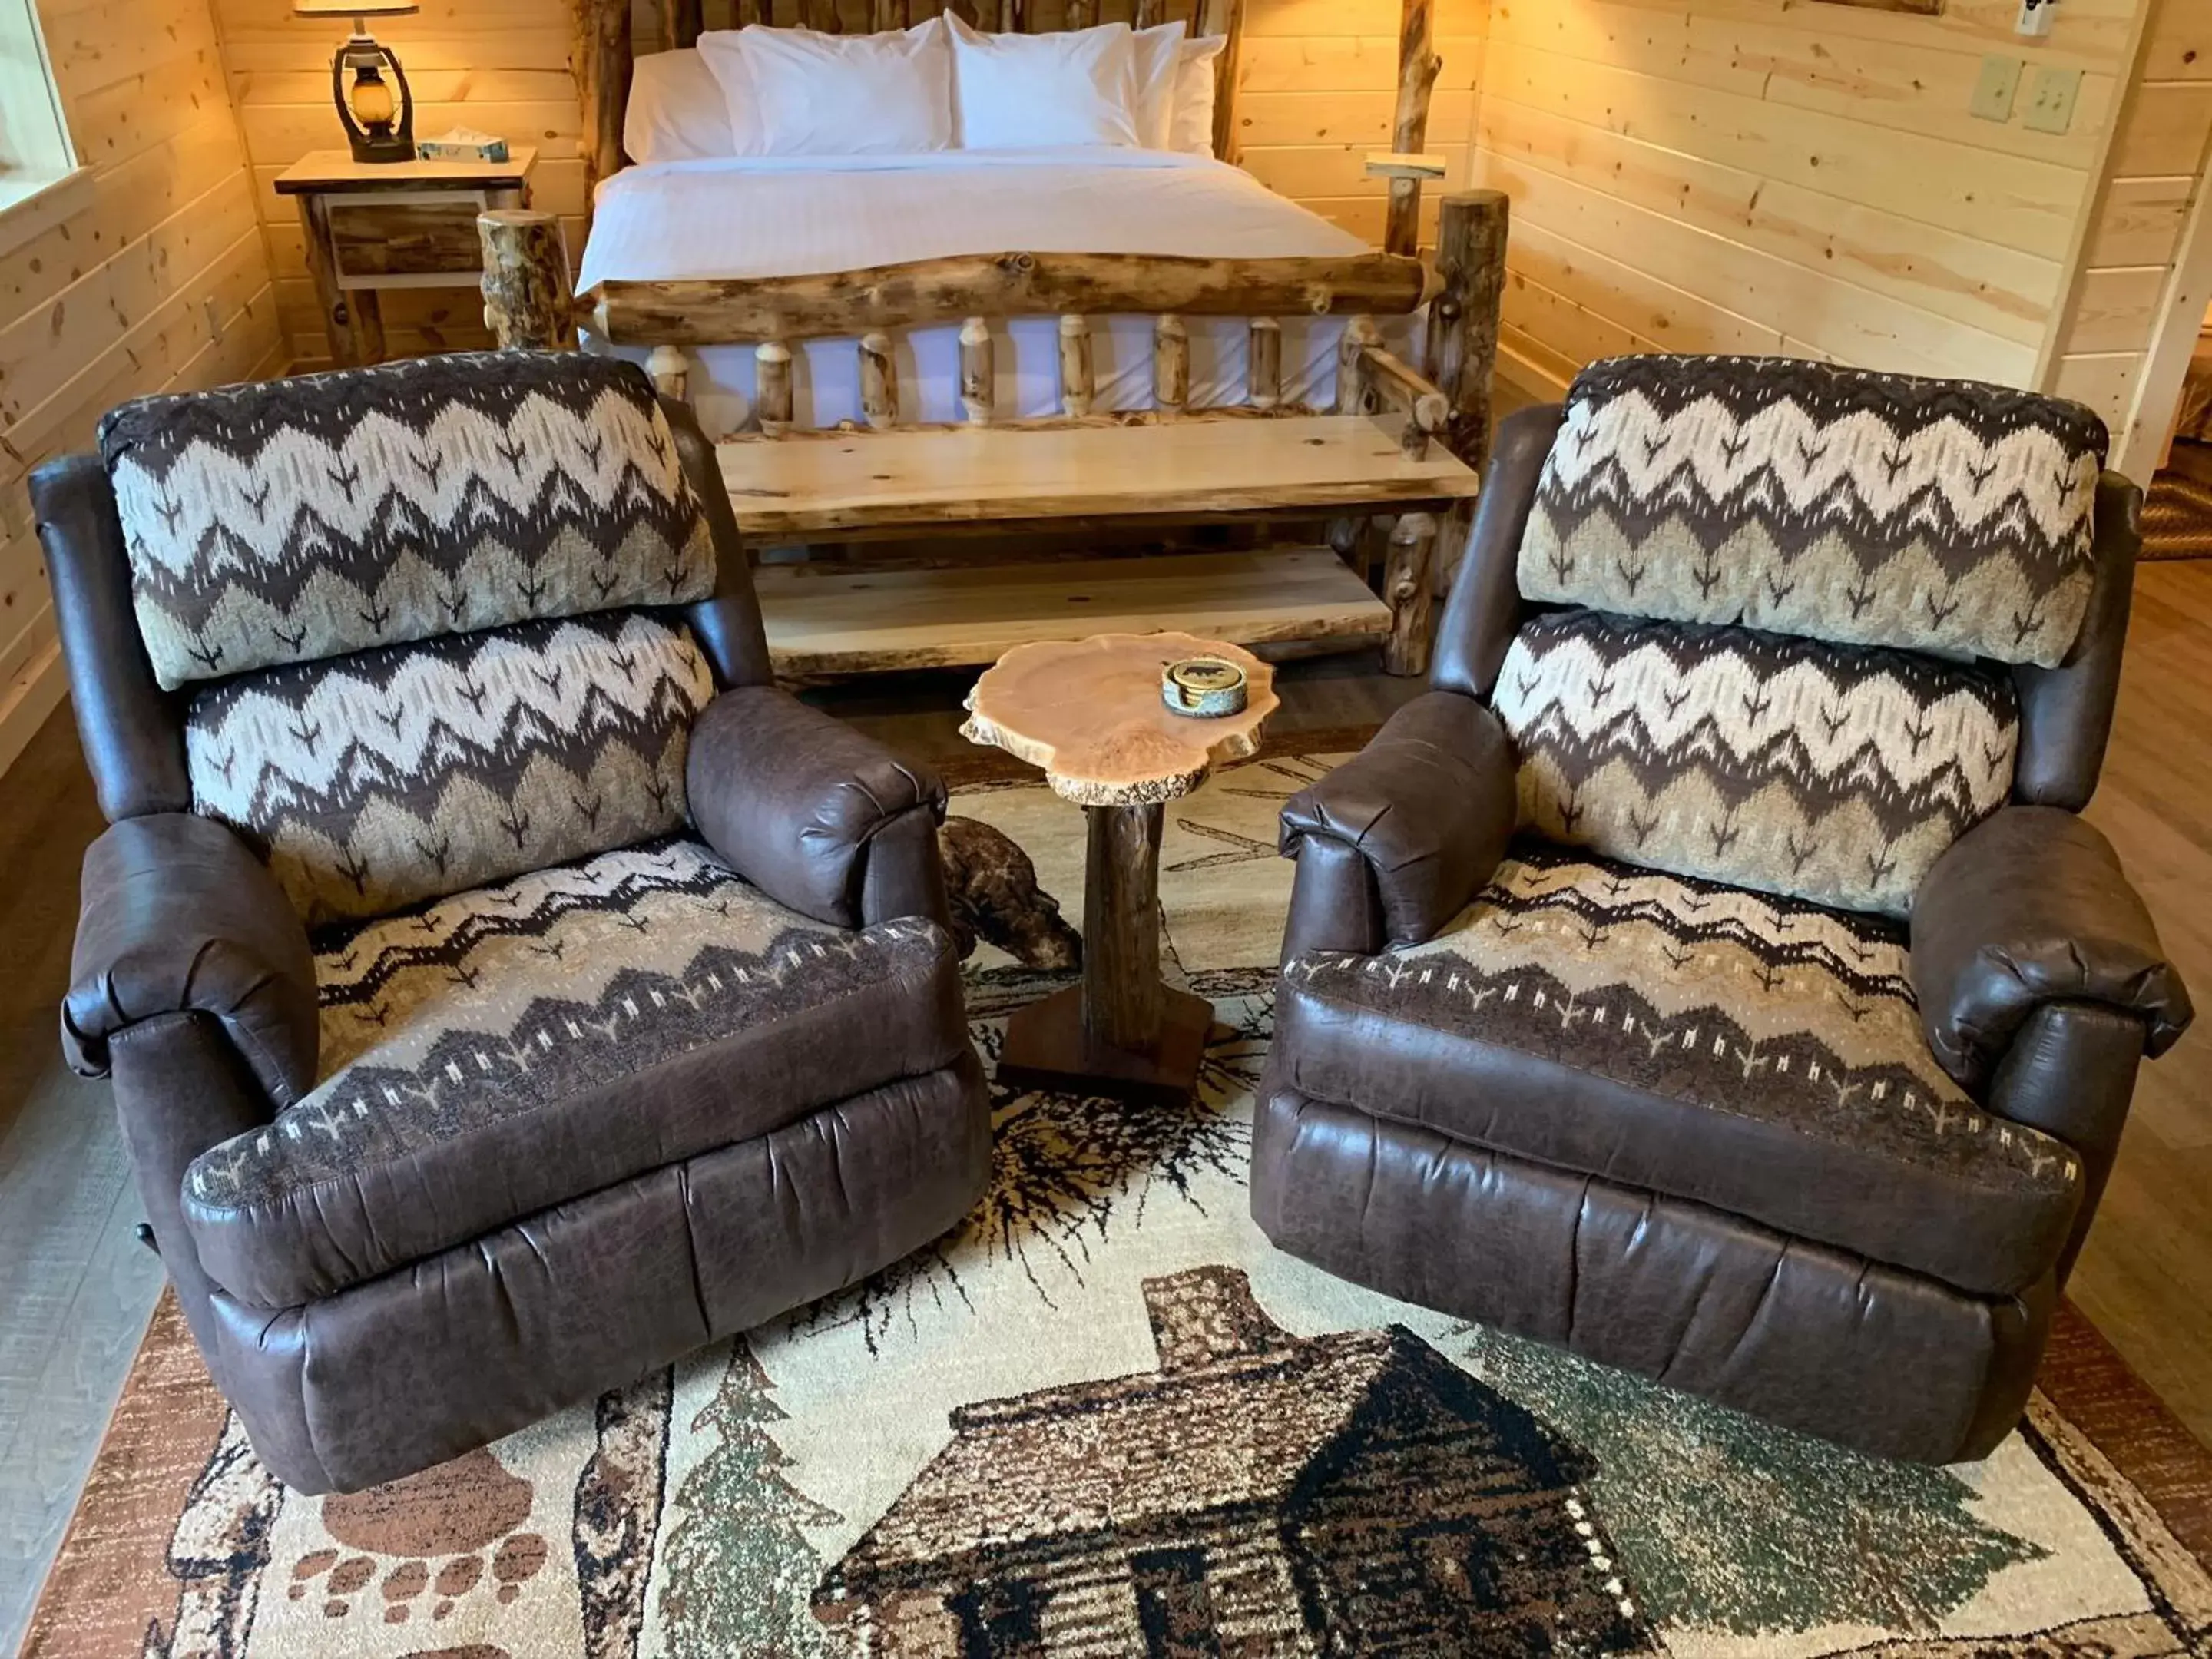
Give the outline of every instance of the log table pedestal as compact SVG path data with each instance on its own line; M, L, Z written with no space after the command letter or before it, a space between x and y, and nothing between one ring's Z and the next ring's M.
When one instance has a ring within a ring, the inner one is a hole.
M968 700L963 735L1042 767L1054 792L1085 809L1088 820L1082 984L1019 1011L1009 1023L997 1074L1010 1084L1148 1102L1180 1102L1193 1092L1212 1015L1206 1000L1165 985L1159 977L1158 876L1164 803L1195 790L1216 765L1255 753L1261 726L1277 706L1271 667L1237 647L1182 634L1103 635L1079 641L1030 643L1008 653L981 677ZM1162 702L1161 671L1171 661L1211 656L1236 662L1248 676L1248 706L1239 714L1206 719L1171 714Z

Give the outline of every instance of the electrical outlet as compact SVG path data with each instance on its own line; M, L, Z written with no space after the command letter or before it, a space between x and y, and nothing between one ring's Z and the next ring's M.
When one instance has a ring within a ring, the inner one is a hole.
M2082 70L2045 66L2037 70L2022 119L2024 125L2031 131L2057 135L2065 134L2070 126L2082 77Z
M2057 0L2021 0L2015 27L2016 35L2027 38L2045 38L2051 34Z
M2023 68L2023 60L1994 54L1984 57L1970 103L1970 112L1976 117L1999 124L2009 121Z

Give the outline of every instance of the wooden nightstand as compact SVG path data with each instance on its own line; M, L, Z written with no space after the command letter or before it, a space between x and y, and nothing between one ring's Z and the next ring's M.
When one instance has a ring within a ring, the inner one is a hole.
M536 149L514 146L508 162L414 161L378 165L356 162L346 150L313 151L286 170L274 183L277 193L297 198L307 253L333 362L343 366L375 363L385 356L385 342L378 290L384 288L460 287L474 284L482 270L476 216L486 208L526 207Z

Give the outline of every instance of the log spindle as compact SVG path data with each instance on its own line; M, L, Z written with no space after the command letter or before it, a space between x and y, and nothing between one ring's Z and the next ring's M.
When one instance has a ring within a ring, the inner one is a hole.
M1134 10L1133 27L1139 31L1158 25L1166 21L1163 15L1166 9L1164 0L1139 0Z
M1434 87L1443 64L1434 50L1434 0L1405 0L1401 23L1400 76L1393 131L1393 150L1404 156L1424 151ZM1421 185L1419 177L1393 177L1390 181L1384 246L1387 252L1413 256L1419 252Z
M771 21L772 9L768 0L736 0L732 24L738 27L757 25L764 25Z
M1160 1037L1165 999L1158 957L1158 865L1164 811L1161 803L1085 808L1088 823L1084 940L1083 1016L1085 1029L1093 1038L1113 1048L1137 1054L1149 1053Z
M688 401L690 367L689 356L679 347L664 344L653 348L648 356L645 369L659 394L679 402Z
M1021 0L998 0L996 32L1006 33L1018 33L1023 31L1024 7Z
M761 432L774 438L789 432L794 420L792 350L782 340L771 339L762 342L756 349L757 375L756 405Z
M1269 316L1252 319L1249 331L1249 402L1255 409L1273 410L1279 406L1282 400L1282 331L1279 321Z
M871 24L873 33L884 33L905 29L910 23L908 0L871 0Z
M662 0L663 47L670 51L694 47L703 27L703 0Z
M1430 306L1426 353L1431 377L1449 401L1444 441L1450 453L1478 470L1486 465L1492 437L1492 388L1505 269L1510 202L1502 191L1475 190L1448 195L1441 201L1437 260L1442 290Z
M837 0L802 0L801 9L805 27L820 33L836 34L842 33L843 25Z
M574 307L566 252L557 216L541 210L503 209L484 211L477 218L483 265L481 281L485 323L501 348L573 349L577 345Z
M1085 417L1092 412L1096 389L1094 347L1088 317L1070 313L1060 316L1059 326L1059 354L1063 410L1069 417Z
M1156 319L1154 346L1154 402L1162 416L1179 416L1184 412L1189 401L1190 352L1188 325L1181 315L1169 313Z
M889 336L882 331L872 331L863 336L858 345L862 414L871 429L885 430L897 423L898 380L893 343Z
M1434 596L1431 568L1440 528L1437 520L1429 514L1402 514L1391 534L1385 559L1383 595L1392 611L1392 624L1382 651L1385 672L1398 677L1419 677L1428 671Z
M1339 414L1370 414L1376 411L1367 349L1382 345L1382 332L1371 315L1359 314L1349 319L1339 347L1337 408Z
M988 424L992 418L995 392L995 346L987 319L971 316L963 326L959 337L961 361L961 398L967 420L975 424Z
M1064 27L1071 31L1091 27L1097 22L1098 0L1066 0Z

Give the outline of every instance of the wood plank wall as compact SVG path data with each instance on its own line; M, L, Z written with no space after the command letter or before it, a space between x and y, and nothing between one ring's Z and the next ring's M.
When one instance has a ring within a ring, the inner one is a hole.
M2141 42L2120 95L2118 119L2100 159L2094 196L2079 228L2069 292L2046 335L2043 383L2090 404L2104 415L2116 439L2116 464L2146 483L2163 450L2187 358L2207 303L2205 259L2185 270L2185 233L2204 210L2200 194L2212 141L2212 9L2198 0L2157 0L2141 22ZM2162 327L2179 310L2187 312L2154 357Z
M115 404L143 392L196 388L275 373L284 362L266 249L256 214L236 120L224 92L216 35L206 0L41 0L42 26L80 160L95 170L88 206L0 259L0 769L11 761L63 694L52 607L23 478L43 459L91 444L95 420Z
M2034 384L2046 330L2120 89L2139 0L2062 0L2049 38L2025 41L2011 32L2018 0L1951 0L1940 18L1790 0L1494 0L1478 114L1474 177L1510 193L1515 211L1502 341L1510 374L1549 392L1593 357L1639 350L1786 352L1881 368ZM2046 64L2084 71L2074 125L2063 137L2029 132L2021 121L2034 69ZM1976 119L1967 106L1985 52L2028 60L2011 122Z
M1246 163L1260 179L1372 241L1380 241L1387 187L1363 175L1364 156L1387 146L1395 88L1399 0L1248 0L1239 132ZM572 252L580 251L584 193L577 144L580 120L568 67L568 0L425 0L417 15L380 21L375 29L399 54L420 99L416 131L428 133L464 124L540 146L534 199L568 219ZM224 61L252 164L257 205L267 227L283 325L296 363L309 368L325 359L326 349L306 266L295 208L275 196L270 181L302 153L343 142L328 93L328 60L343 25L293 19L288 0L214 0L222 33ZM1440 0L1439 49L1446 62L1436 98L1431 148L1452 157L1455 178L1465 176L1487 0ZM488 346L474 294L465 289L388 293L382 297L388 338L395 354ZM658 38L656 0L637 0L640 40ZM866 0L843 0L848 28L865 28ZM1127 19L1133 0L1107 0L1105 18ZM708 0L708 21L722 21L727 7ZM1434 230L1434 192L1430 193L1428 229Z

